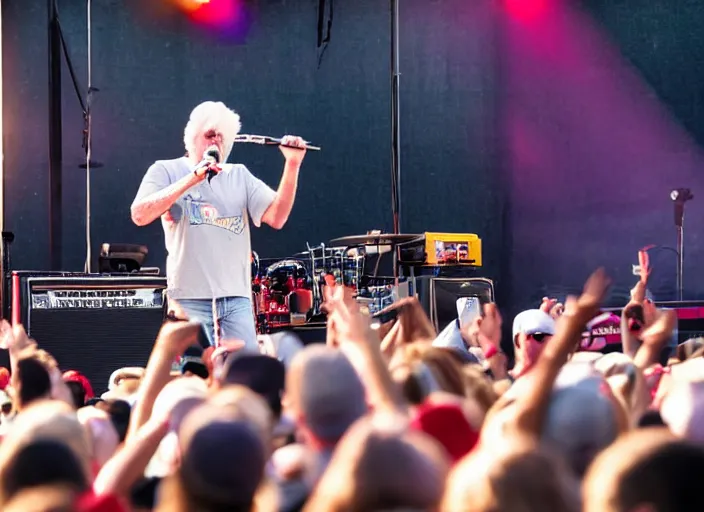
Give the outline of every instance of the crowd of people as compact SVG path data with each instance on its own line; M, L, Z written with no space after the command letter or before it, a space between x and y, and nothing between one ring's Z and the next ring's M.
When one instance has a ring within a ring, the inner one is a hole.
M325 284L326 341L305 346L292 332L256 336L250 298L250 224L282 229L291 213L306 145L301 137L285 136L279 145L285 161L278 188L272 189L241 164L226 164L241 123L238 115L219 102L204 102L193 110L184 131L185 156L155 162L146 172L131 208L132 221L141 226L161 219L166 243L169 312L144 367L116 368L108 382L90 382L78 368L65 368L19 325L0 325L0 345L9 352L10 369L0 369L0 509L6 512L170 511L179 512L327 512L407 511L452 512L666 512L704 509L696 481L704 470L704 349L698 341L687 345L694 350L671 350L678 319L674 311L658 309L648 297L649 264L645 250L639 254L640 276L620 317L620 352L604 354L593 350L613 345L603 334L617 332L598 323L615 319L601 309L610 280L602 269L589 276L581 295L559 302L552 297L513 318L510 340L502 340L503 322L498 305L488 302L474 318L460 316L438 334L416 297L401 299L375 319L356 302L352 290L329 281Z
M108 383L89 382L77 369L65 369L17 324L6 330L4 345L10 354L11 368L0 372L2 398L0 458L0 506L3 511L317 511L648 512L704 510L704 500L696 482L704 472L704 360L700 351L659 361L677 325L674 311L660 310L645 297L649 270L646 262L621 317L623 351L607 354L577 350L591 320L600 314L610 279L599 269L587 279L582 294L559 303L549 298L512 320L512 355L501 351L502 318L496 304L485 304L483 314L464 325L457 322L439 335L414 297L400 300L392 320L379 325L356 302L348 288L326 286L327 341L305 346L290 332L259 336L256 351L234 338L205 349L197 343L202 327L173 301L145 368L117 368ZM460 343L446 343L453 334Z

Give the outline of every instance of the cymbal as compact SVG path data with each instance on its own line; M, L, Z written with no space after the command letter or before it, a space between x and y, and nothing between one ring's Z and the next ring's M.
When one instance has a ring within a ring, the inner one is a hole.
M416 240L424 236L420 234L385 234L370 234L349 236L333 239L328 243L348 246L361 245L376 245L391 246Z

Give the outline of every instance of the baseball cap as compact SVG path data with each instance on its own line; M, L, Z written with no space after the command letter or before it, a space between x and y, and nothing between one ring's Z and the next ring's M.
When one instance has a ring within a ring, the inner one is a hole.
M545 419L542 438L544 442L564 455L577 474L583 474L593 457L612 442L618 436L618 423L615 405L605 390L609 388L605 378L589 363L568 362L562 369L557 378L550 397L550 402Z
M459 406L452 404L435 404L427 402L416 408L410 424L412 428L424 432L437 440L443 446L454 462L459 460L473 449L479 438L479 433L472 428Z
M5 390L10 381L10 374L9 370L5 367L0 367L0 390Z
M70 370L63 373L63 378L64 382L75 382L79 384L82 388L85 394L85 399L90 399L95 397L92 386L89 380L80 372L76 370Z
M518 333L523 333L527 335L539 333L553 335L555 331L555 321L550 315L538 309L530 309L519 313L514 319L512 332L514 339Z

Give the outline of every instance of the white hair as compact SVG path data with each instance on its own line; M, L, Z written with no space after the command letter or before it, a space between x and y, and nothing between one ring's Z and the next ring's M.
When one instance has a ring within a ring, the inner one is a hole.
M187 124L184 131L184 142L185 148L189 156L199 158L201 155L195 155L196 142L196 138L203 133L211 129L215 129L223 134L223 146L224 154L221 158L221 162L226 162L231 152L235 137L239 132L241 128L240 116L221 102L206 101L195 107L191 113Z

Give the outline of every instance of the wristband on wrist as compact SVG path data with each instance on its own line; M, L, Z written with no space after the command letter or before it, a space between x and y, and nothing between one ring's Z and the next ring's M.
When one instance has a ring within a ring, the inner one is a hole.
M490 344L486 350L485 349L484 355L487 360L491 358L497 354L498 353L498 349L497 348L494 344Z

